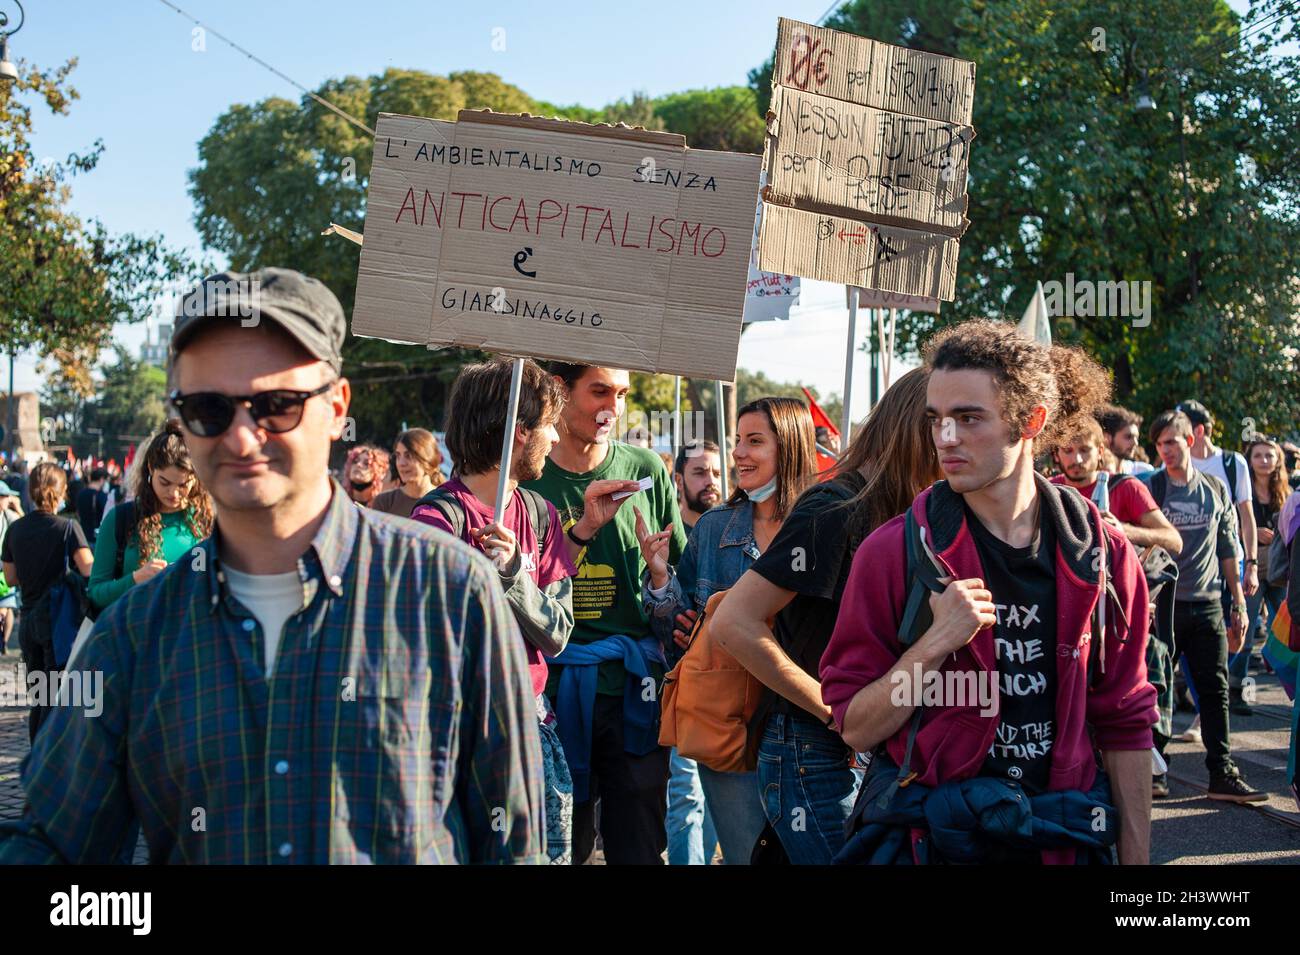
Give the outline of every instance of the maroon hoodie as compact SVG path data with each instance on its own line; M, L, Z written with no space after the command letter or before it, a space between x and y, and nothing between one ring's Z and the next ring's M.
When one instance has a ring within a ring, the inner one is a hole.
M1145 662L1148 616L1148 589L1137 556L1124 535L1102 522L1095 506L1073 490L1035 475L1043 520L1053 520L1056 533L1057 627L1057 679L1055 725L1048 790L1090 790L1096 774L1092 739L1101 750L1145 750L1151 748L1157 690L1148 682ZM832 637L820 663L822 697L841 726L851 700L861 689L886 675L903 654L897 636L906 598L905 518L901 515L873 532L857 550ZM979 773L995 737L998 719L981 716L977 701L967 707L925 708L910 763L919 783L929 786L972 778ZM916 498L911 510L937 557L955 579L984 578L975 542L966 522L962 498L942 480ZM1104 531L1108 570L1119 602L1107 600L1104 647L1092 691L1086 690L1092 615L1101 589L1094 551L1099 527ZM942 666L997 672L992 630L986 627ZM890 757L901 766L911 719L886 742ZM1067 861L1058 853L1045 853L1045 861Z

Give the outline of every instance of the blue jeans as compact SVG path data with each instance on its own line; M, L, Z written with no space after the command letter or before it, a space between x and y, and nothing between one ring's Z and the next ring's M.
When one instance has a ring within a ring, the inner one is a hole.
M766 820L756 771L744 772L718 772L700 764L699 775L709 816L713 819L726 865L748 865L755 845L764 828Z
M717 843L717 837L700 782L699 770L696 761L683 757L673 748L670 754L670 775L667 792L667 810L666 819L668 864L673 865L707 865L711 863Z
M841 738L813 718L779 713L770 716L758 752L758 777L766 817L772 824L792 865L829 865L845 842L844 825L851 812L864 772L850 766L851 751Z
M1258 622L1261 605L1266 605L1268 610L1267 621L1263 634L1265 638L1276 614L1286 596L1286 588L1282 586L1272 586L1262 583L1255 594L1247 598L1247 610L1248 630L1241 650L1229 657L1229 669L1230 684L1234 687L1240 687L1247 674L1252 649L1257 636L1261 634Z

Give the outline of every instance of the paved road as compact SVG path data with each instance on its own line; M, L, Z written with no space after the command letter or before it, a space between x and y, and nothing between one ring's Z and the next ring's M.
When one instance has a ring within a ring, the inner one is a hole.
M1170 745L1171 797L1154 803L1152 827L1152 862L1160 864L1300 864L1300 813L1285 786L1286 748L1288 744L1290 703L1273 677L1259 675L1257 714L1248 718L1232 717L1234 755L1250 784L1271 794L1265 810L1210 801L1203 792L1207 779L1202 746L1177 742ZM25 708L0 705L0 819L20 817L23 799L18 765L28 750ZM0 669L16 670L17 657L12 653L0 655ZM1175 728L1181 731L1190 721L1189 715L1177 714ZM144 861L143 851L137 851L136 862Z

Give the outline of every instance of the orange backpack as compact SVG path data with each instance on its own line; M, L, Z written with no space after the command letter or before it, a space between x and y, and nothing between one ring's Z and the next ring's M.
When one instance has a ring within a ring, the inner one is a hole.
M666 676L661 696L660 745L676 747L680 755L696 760L711 769L721 772L744 772L756 768L755 747L748 746L748 727L759 705L765 687L719 645L710 632L710 619L728 592L724 590L713 593L695 624L684 656Z

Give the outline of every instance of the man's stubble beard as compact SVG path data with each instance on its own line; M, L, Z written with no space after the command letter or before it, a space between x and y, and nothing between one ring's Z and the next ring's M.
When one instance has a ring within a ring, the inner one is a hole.
M715 504L721 500L721 493L719 488L715 487L706 487L699 492L699 494L693 497L689 494L685 495L687 505L688 509L696 513L701 514L714 505L705 505L702 499L704 494L708 491L713 490L715 498Z
M551 447L549 440L544 439L536 440L531 437L522 450L520 466L516 471L515 478L516 482L526 482L536 480L542 476Z

